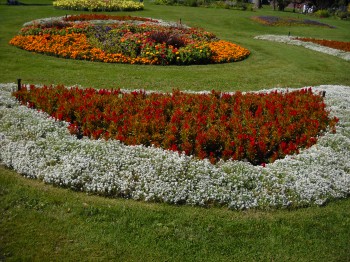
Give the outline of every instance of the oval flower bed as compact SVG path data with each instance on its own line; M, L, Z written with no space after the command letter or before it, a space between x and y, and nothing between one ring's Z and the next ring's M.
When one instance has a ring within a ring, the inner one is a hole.
M240 61L248 57L250 53L247 49L226 41L217 39L215 35L198 28L190 28L181 24L167 23L159 20L149 19L142 19L137 17L119 18L114 16L79 15L52 19L42 20L27 24L9 43L25 50L66 58L115 63L119 63L167 65L183 65L217 63Z
M222 159L245 160L255 164L262 164L272 162L289 154L298 153L300 148L309 147L316 143L319 134L329 128L335 132L336 118L329 118L321 95L313 93L311 89L288 92L284 94L275 92L267 94L240 93L228 94L213 91L209 94L192 94L175 91L171 94L152 93L148 94L142 91L127 92L103 90L56 87L39 87L32 86L28 89L24 88L14 94L21 103L46 112L53 117L70 123L69 128L72 134L94 138L116 139L128 145L137 145L154 146L175 151L183 152L187 155L193 155L201 159L208 158L213 164Z
M22 106L10 95L17 86L13 84L0 84L0 162L29 178L36 178L48 183L81 191L107 196L128 198L139 200L203 206L221 205L233 209L302 207L312 205L321 205L335 198L343 198L350 195L350 92L350 87L340 86L327 86L313 87L313 94L326 90L325 102L332 115L336 114L339 118L336 134L328 133L318 138L317 144L292 156L288 156L265 166L254 166L247 162L239 161L221 161L214 165L205 159L201 160L182 154L154 147L136 146L127 146L114 139L107 140L101 139L95 140L84 138L78 139L70 134L67 128L69 123L56 120L45 113ZM264 94L283 90L283 89L258 92Z
M251 18L251 19L261 24L271 26L318 26L331 28L335 28L336 27L330 25L313 20L305 19L299 19L287 17L267 16L255 16Z
M138 2L130 0L96 0L92 1L80 0L53 0L53 6L60 9L74 10L95 11L135 11L144 9L144 4L138 1Z

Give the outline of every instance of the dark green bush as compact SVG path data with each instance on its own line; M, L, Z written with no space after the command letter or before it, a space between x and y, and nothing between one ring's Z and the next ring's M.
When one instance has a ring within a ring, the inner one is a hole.
M323 10L318 10L313 14L316 16L322 18L326 18L330 16L330 12L329 14L328 10L321 9Z

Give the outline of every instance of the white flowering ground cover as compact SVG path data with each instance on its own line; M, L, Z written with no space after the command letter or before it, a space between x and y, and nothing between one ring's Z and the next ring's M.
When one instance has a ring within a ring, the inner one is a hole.
M66 15L64 16L50 17L37 19L24 23L22 27L25 27L37 25L43 25L51 23L64 22L65 22L65 18L72 16L70 15ZM131 23L137 25L146 23L144 22L146 21L130 20L117 20L109 19L107 20L87 20L92 24L98 25L113 24L123 24L127 22L129 24ZM177 27L190 28L190 27L182 23L169 21L165 21L161 19L157 19L148 17L149 21L147 21L147 24L159 25L165 27ZM83 23L87 21L82 21L76 20L78 21L70 21L70 23L77 24Z
M215 165L206 160L198 160L187 156L153 147L135 146L126 146L115 140L91 140L87 138L79 139L69 134L67 123L56 121L45 113L22 106L11 96L11 91L16 88L16 84L0 84L0 162L29 178L40 179L47 183L82 191L114 197L123 197L138 200L205 206L220 205L233 209L299 207L313 205L321 205L333 199L347 197L350 193L350 87L326 85L314 87L313 91L326 91L326 103L331 113L339 118L336 134L327 133L320 137L317 144L308 149L302 150L299 155L288 156L264 167L240 161L222 161Z
M255 36L254 39L271 41L283 43L293 45L301 46L315 51L320 52L338 57L347 61L350 61L350 52L348 52L320 45L310 42L308 42L297 40L297 37L284 35L258 35L260 36Z

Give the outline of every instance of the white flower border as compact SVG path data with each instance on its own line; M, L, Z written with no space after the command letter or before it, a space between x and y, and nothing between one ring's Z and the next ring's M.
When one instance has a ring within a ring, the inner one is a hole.
M157 19L148 17L143 17L150 20L150 21L128 20L112 20L114 19L98 20L70 21L69 22L74 24L87 23L99 25L115 24L119 24L130 23L138 25L139 24L150 24L162 26L167 27L172 27L191 28L188 26L180 22L165 21L161 19ZM68 15L66 16L50 17L37 19L24 23L22 27L24 27L44 24L50 22L67 22L64 20L66 17L75 16L73 15Z
M126 146L115 140L92 140L85 138L80 140L68 133L67 123L56 121L44 113L20 105L11 95L11 91L17 88L15 84L0 84L0 162L27 177L40 179L48 183L96 194L150 201L205 206L222 205L232 209L297 207L313 205L321 205L332 199L348 197L350 193L350 87L327 85L313 87L313 91L326 91L326 103L332 114L340 118L336 134L327 133L319 139L317 144L297 155L288 156L264 167L254 166L249 163L240 161L223 161L213 166L208 160L199 160L183 155L153 147L135 146ZM282 91L287 89L273 89ZM259 91L270 92L271 90Z
M309 49L338 57L347 61L350 61L350 52L348 52L332 48L327 47L310 42L306 42L298 40L297 41L297 37L293 36L281 35L258 35L260 36L255 36L254 39L271 41L284 43L292 45L302 46Z

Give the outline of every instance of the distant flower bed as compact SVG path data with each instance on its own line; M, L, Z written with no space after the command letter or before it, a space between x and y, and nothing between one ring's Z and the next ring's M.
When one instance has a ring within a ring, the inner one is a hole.
M261 35L253 37L256 39L272 41L284 43L288 44L293 45L301 46L315 51L331 55L338 57L347 61L350 61L350 52L340 49L340 48L345 48L346 44L345 45L336 43L332 43L332 48L329 47L324 45L321 45L321 43L316 43L313 41L303 41L297 37L285 35ZM337 50L335 46L340 47ZM344 43L348 43L346 42L341 42Z
M222 63L238 61L242 60L249 56L250 51L238 45L222 40L217 39L214 34L205 31L199 28L190 28L184 25L164 22L159 20L134 17L121 17L101 15L79 15L52 19L40 20L28 24L21 29L20 33L11 40L10 44L26 50L66 58L105 62L114 63L120 63L166 65L180 65Z
M253 11L253 4L249 2L243 1L220 0L205 0L207 1L199 0L154 0L153 2L157 5L166 5L187 6L195 7L216 8L226 8L224 9L246 10Z
M229 94L212 91L208 94L192 94L175 91L171 94L152 93L148 94L142 91L128 93L117 90L113 91L103 90L56 87L45 87L39 88L32 86L28 89L24 88L14 94L21 103L46 112L53 117L70 123L69 128L72 134L94 138L116 139L128 145L137 145L154 146L195 156L201 159L208 158L213 164L221 159L246 160L254 164L262 164L272 162L289 154L298 153L300 148L309 147L316 143L318 135L329 129L335 131L336 118L330 118L321 95L313 93L311 89L305 89L284 93L273 92L268 94L240 93Z
M348 52L350 52L350 42L346 42L330 40L318 39L306 38L298 37L295 39L306 42L310 42L336 49L341 50Z
M88 1L84 0L53 0L53 6L60 9L76 10L95 11L130 11L143 10L144 6L143 2L138 2L130 0L90 0Z
M158 20L143 17L127 16L115 15L95 14L81 14L77 15L73 15L69 16L63 18L64 21L78 21L105 20L129 21L134 21L151 22L158 23Z
M300 19L283 17L271 16L255 16L251 18L251 19L261 24L272 26L318 26L332 28L336 28L332 26L327 24L312 20L306 19Z

